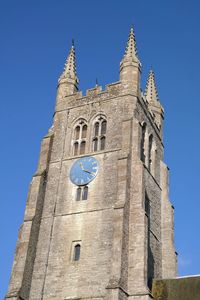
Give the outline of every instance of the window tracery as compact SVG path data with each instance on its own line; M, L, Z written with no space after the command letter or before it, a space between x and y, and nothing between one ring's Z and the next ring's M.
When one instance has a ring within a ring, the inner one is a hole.
M94 152L97 151L101 151L105 149L106 145L106 138L107 126L107 122L105 118L101 116L95 121L93 131L92 145L92 149Z
M73 155L75 156L85 154L86 148L87 128L88 129L87 125L85 121L81 119L76 126L74 130L73 141Z

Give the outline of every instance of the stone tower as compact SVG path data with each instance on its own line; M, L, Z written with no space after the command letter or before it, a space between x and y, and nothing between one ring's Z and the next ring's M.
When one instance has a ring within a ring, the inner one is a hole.
M48 133L42 141L41 150L38 168L32 179L25 212L24 221L20 229L8 292L5 299L16 300L152 300L151 287L153 278L167 278L176 276L176 258L173 239L173 209L168 197L168 169L163 160L163 145L162 136L164 112L159 100L156 88L154 72L150 71L145 92L140 91L141 64L137 54L134 32L131 28L125 53L120 64L120 81L107 85L104 92L98 85L87 91L85 97L78 89L78 81L75 64L75 49L73 45L58 83L56 105L53 124Z

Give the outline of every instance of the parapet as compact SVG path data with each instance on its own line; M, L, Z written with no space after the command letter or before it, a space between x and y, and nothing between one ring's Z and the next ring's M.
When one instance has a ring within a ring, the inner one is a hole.
M119 81L113 83L109 84L106 85L104 91L102 87L102 86L97 85L93 88L86 90L86 92L84 96L82 92L83 91L78 91L75 93L71 95L63 97L57 97L56 110L56 112L61 111L86 104L88 104L92 102L96 102L103 101L108 99L115 98L127 95L128 94L132 95L136 97L140 100L140 102L143 107L148 113L149 117L151 121L155 126L159 133L160 130L155 121L155 115L152 111L148 109L148 102L147 102L145 97L141 91L140 95L136 95L134 91L130 89L128 89L126 85Z
M86 90L86 94L84 96L81 90L71 95L61 98L57 99L56 110L57 111L59 111L73 107L89 103L89 102L100 101L113 97L121 96L121 95L125 94L125 91L121 82L117 82L110 84L106 85L105 90L102 89L102 87L97 85L93 88Z

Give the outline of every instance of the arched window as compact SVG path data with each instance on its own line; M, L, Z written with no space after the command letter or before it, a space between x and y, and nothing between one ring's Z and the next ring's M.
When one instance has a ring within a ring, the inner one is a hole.
M93 135L92 146L92 150L95 151L100 151L105 149L106 143L106 136L107 126L107 122L104 117L100 116L96 121L94 124Z
M142 126L141 141L140 157L140 159L143 160L141 161L145 163L145 140L146 128L146 124L145 122Z
M85 154L86 148L87 129L87 125L83 119L82 119L77 123L79 124L75 127L74 132L73 150L73 154L74 156L78 155Z
M107 124L106 120L104 120L101 124L101 135L102 135L106 134Z
M74 253L73 260L75 261L79 261L80 259L81 245L80 244L76 244L74 248Z
M89 199L88 198L88 186L80 186L82 187L78 187L76 191L76 201L85 200Z
M75 140L79 140L80 136L80 126L77 126L75 129Z
M87 125L83 125L82 130L82 138L86 138L87 132Z
M149 171L151 171L152 163L152 150L153 140L153 136L152 133L149 137L149 141L148 154L148 165Z
M94 136L99 136L99 122L96 122L94 126Z

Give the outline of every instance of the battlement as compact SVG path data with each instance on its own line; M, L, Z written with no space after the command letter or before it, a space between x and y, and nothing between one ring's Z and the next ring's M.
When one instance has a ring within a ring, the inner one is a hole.
M119 81L114 83L106 85L104 90L103 91L102 86L97 85L93 88L89 89L87 89L85 95L84 95L82 91L79 91L71 95L63 97L57 97L56 110L57 111L58 111L70 108L74 106L88 104L86 103L97 101L101 101L111 97L115 97L123 95L127 92L122 84Z
M89 104L90 103L102 101L106 101L108 99L120 97L130 94L138 98L139 96L140 103L147 114L150 120L150 121L154 126L158 134L159 134L160 130L160 128L156 122L156 117L154 113L154 112L149 109L148 102L145 96L141 90L139 95L135 94L131 89L127 89L127 86L122 83L123 82L118 81L113 83L105 85L105 89L101 88L103 87L98 85L85 91L84 95L82 91L78 91L75 93L71 95L63 97L57 97L56 109L55 112L61 111L75 107Z

